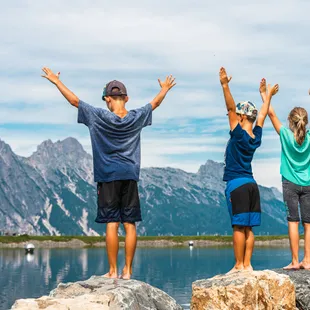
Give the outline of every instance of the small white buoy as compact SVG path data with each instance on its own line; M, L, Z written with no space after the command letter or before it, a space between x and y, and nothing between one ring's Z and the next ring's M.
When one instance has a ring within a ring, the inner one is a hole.
M34 253L35 246L32 244L30 243L25 246L25 251L27 255L29 253L32 254Z
M193 247L194 246L194 242L193 241L189 241L188 243L190 247Z
M27 252L26 257L27 262L31 262L34 261L34 257L36 257L32 254L28 253Z

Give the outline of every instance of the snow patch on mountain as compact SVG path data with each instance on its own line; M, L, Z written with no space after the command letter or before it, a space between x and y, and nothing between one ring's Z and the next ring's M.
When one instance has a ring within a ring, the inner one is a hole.
M82 228L84 234L87 235L89 234L88 221L88 211L85 209L84 208L82 212L82 216L81 218L78 222L78 223Z
M55 199L56 197L57 204L63 211L66 215L67 216L68 216L69 218L70 214L69 210L67 210L63 202L63 198L62 200L59 195L55 193L54 194Z
M50 218L51 213L53 205L51 204L50 203L50 199L48 198L47 197L45 203L44 208L46 215L47 220L51 219Z
M61 233L54 227L53 227L47 219L42 219L42 222L43 224L49 232L51 236L52 235L61 235Z

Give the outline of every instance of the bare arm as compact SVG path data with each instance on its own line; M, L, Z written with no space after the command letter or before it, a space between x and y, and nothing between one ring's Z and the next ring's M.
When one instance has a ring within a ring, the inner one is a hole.
M276 115L276 114L272 106L273 105L270 105L268 113L268 115L277 133L280 134L280 130L282 126L282 124Z
M55 74L48 68L45 67L42 69L44 72L46 74L41 76L47 79L56 86L63 96L67 99L70 104L78 108L79 98L62 83L59 79L59 75L60 73Z
M280 134L280 129L282 125L277 116L271 104L270 103L268 111L268 115L277 133ZM262 100L263 100L263 102L267 100L266 84L266 80L263 78L260 83L260 88L259 88Z
M268 87L268 94L267 94L260 111L259 112L256 124L258 126L263 127L265 119L268 113L269 108L272 96L276 94L278 92L279 88L278 84L277 84L272 87L269 84Z
M231 131L235 129L235 128L238 124L238 118L236 112L236 108L234 100L230 91L230 89L228 83L230 82L231 78L232 77L227 77L226 70L222 67L219 74L220 76L220 80L222 87L225 101L229 119L230 127Z
M169 90L177 84L173 82L176 80L174 79L171 74L170 76L167 76L165 81L163 83L159 78L158 81L161 88L160 92L158 93L154 99L150 102L152 106L152 110L154 110L158 107L159 107L161 103L164 99Z
M259 89L262 100L263 103L267 98L267 94L266 90L267 92L266 85L266 80L267 79L263 78L260 83L260 85Z

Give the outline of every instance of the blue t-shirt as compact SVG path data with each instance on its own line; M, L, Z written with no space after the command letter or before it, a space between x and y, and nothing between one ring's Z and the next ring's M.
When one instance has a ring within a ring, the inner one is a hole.
M225 155L225 161L224 174L223 181L229 181L237 178L248 177L253 177L252 169L251 164L255 151L261 144L262 132L262 128L259 126L255 126L252 133L256 136L253 138L238 124L233 131L230 131L230 138L227 144Z
M138 181L140 172L140 132L146 126L151 125L152 121L152 105L150 104L138 109L128 111L128 114L122 118L107 110L100 108L96 108L80 100L78 107L78 123L84 123L89 129L93 153L94 179L95 182L109 182L119 180L133 180Z

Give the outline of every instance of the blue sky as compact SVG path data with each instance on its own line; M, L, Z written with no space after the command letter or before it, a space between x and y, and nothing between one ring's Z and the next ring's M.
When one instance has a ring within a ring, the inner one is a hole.
M260 78L265 77L269 83L280 83L280 91L273 101L276 111L284 123L291 108L296 105L306 107L310 102L308 91L310 85L308 52L310 43L308 38L310 2L306 1L262 1L258 3L247 1L187 1L183 0L165 1L70 1L14 1L3 3L0 14L1 38L0 61L1 65L0 138L10 144L18 155L29 156L44 139L55 141L71 136L76 137L90 153L91 151L87 128L76 123L77 111L65 101L54 86L40 76L42 67L47 66L56 71L60 71L62 81L83 100L91 104L104 107L101 97L103 85L114 78L126 83L130 98L128 109L144 105L154 97L159 90L157 79L173 73L178 83L167 96L161 107L154 112L153 126L145 129L142 135L142 166L171 166L194 172L208 159L222 161L229 130L227 122L223 97L218 80L219 66L224 66L232 77L231 89L236 101L250 100L261 106L258 88ZM253 166L256 179L263 185L280 187L279 163L280 155L279 140L268 119L264 130L263 145L256 153Z

